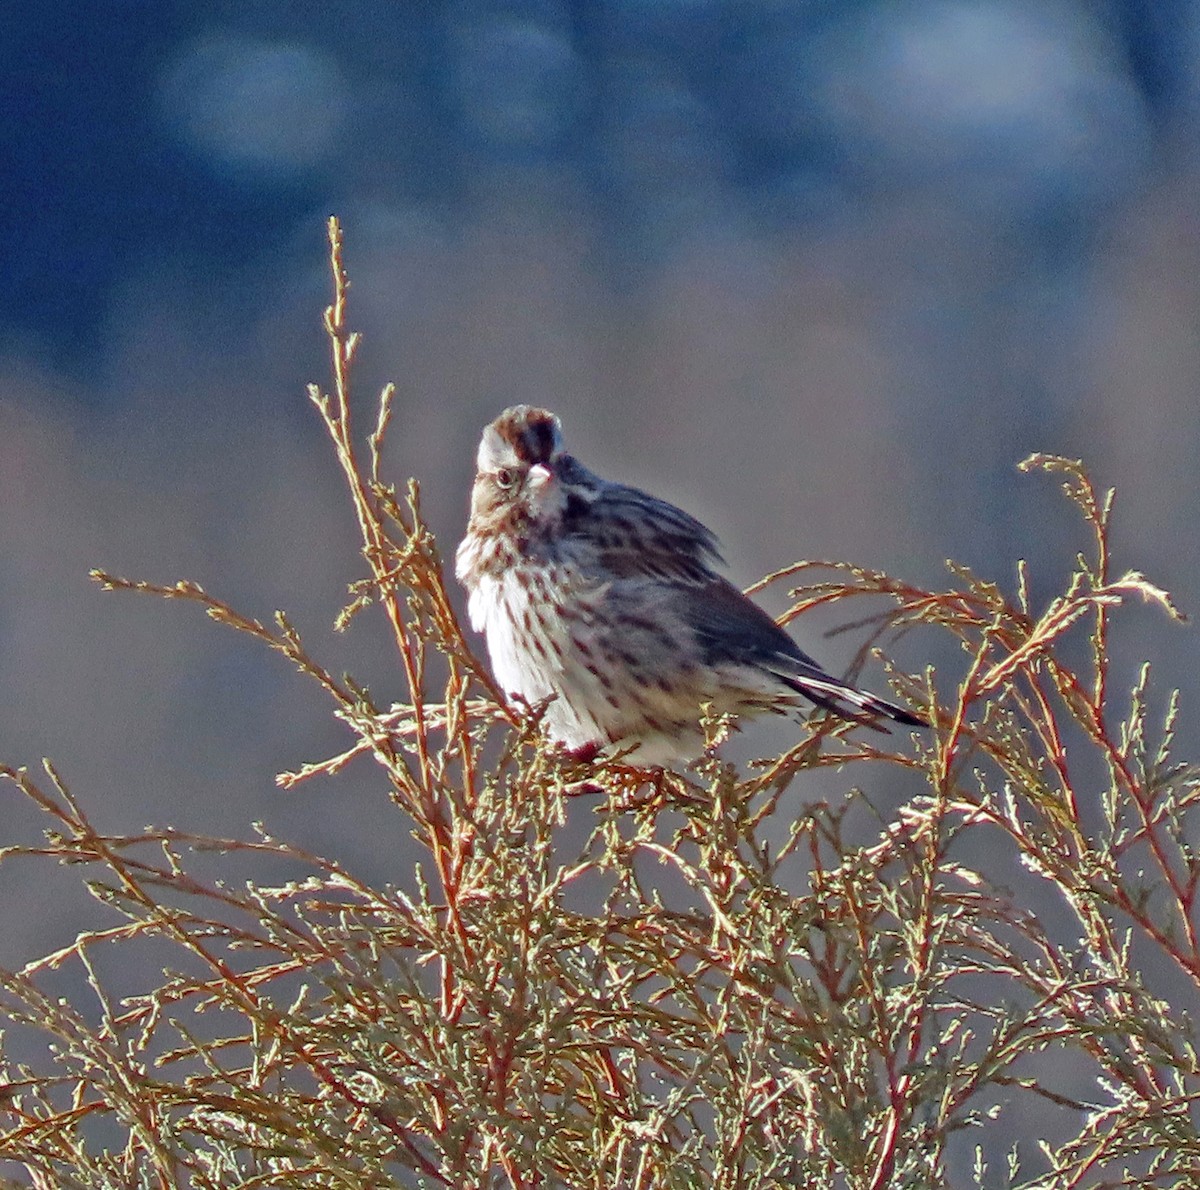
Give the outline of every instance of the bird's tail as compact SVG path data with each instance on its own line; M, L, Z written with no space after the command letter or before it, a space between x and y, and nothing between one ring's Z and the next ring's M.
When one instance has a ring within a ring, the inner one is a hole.
M784 674L776 672L776 676L787 686L815 704L842 718L852 720L885 732L887 728L878 722L883 717L908 726L928 727L929 723L925 718L908 709L868 692L859 689L821 672L798 674Z

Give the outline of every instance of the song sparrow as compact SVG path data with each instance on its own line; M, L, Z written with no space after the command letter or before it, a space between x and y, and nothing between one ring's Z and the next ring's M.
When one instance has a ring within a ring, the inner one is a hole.
M880 716L910 725L926 725L919 715L833 677L802 651L774 620L713 569L721 561L715 535L687 513L638 489L600 478L563 450L559 419L545 410L517 404L485 428L478 452L468 531L457 552L457 577L468 591L471 626L485 634L494 674L500 687L534 707L547 700L543 723L553 738L579 755L591 755L608 746L634 747L629 760L649 767L697 757L703 749L702 706L742 714L796 707L800 696L841 716L878 726Z

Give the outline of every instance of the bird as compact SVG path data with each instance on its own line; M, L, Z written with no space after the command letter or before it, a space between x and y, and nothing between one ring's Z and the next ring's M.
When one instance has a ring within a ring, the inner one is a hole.
M651 768L690 763L705 753L705 712L747 716L769 711L791 713L810 703L844 718L886 730L881 719L914 727L929 726L922 715L830 675L771 617L718 571L723 564L716 535L683 509L637 488L602 478L565 450L559 417L545 409L519 404L506 409L485 428L478 447L467 531L456 553L456 576L467 592L469 622L484 635L494 678L511 703L542 710L541 726L566 753L582 760L610 754L633 766Z

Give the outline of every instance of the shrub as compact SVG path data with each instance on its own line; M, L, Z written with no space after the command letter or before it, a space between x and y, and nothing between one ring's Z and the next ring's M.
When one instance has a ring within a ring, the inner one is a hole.
M714 753L685 775L573 763L539 742L536 717L513 714L463 640L414 482L401 494L380 473L393 393L385 389L365 444L355 438L348 379L359 338L347 330L340 232L331 220L333 395L310 391L349 484L368 568L340 622L370 607L385 616L409 689L406 703L386 708L315 660L284 616L264 625L187 581L164 587L95 572L101 586L199 603L210 616L280 652L323 689L356 738L347 752L279 778L286 785L368 755L386 776L401 830L412 830L428 860L408 884L374 889L341 864L265 835L223 841L165 828L127 837L106 834L54 772L2 771L47 816L45 843L0 854L80 866L111 920L0 979L8 1027L50 1040L44 1064L3 1069L0 1158L35 1187L758 1187L1011 1186L1196 1185L1200 1075L1190 1020L1200 1001L1195 814L1200 768L1171 759L1174 696L1162 723L1150 723L1148 669L1129 696L1110 690L1109 619L1134 595L1177 615L1167 595L1135 572L1113 577L1107 546L1112 494L1100 497L1079 463L1037 455L1024 469L1059 475L1089 537L1062 594L1035 610L1022 567L1016 597L956 566L949 589L929 592L856 567L804 563L771 577L793 585L791 615L836 600L885 599L870 646L912 629L949 636L962 648L962 674L890 675L898 692L928 709L934 730L879 742L853 726L816 716L794 748L741 774ZM890 814L853 789L796 806L797 778L823 767L841 776L857 765L915 782L922 791ZM136 969L141 949L167 946L172 968L139 994L114 1003L99 974L99 951ZM236 887L195 874L197 851L263 865L285 860L303 876ZM51 971L71 964L84 972L95 1006L55 998L45 988ZM1054 1144L1023 1143L998 1162L992 1141L1029 1132L1007 1120L1036 1118ZM853 816L865 809L879 819L867 838Z

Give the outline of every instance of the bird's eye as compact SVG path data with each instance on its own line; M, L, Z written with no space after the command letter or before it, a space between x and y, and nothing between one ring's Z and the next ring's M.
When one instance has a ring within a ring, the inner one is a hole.
M512 488L517 478L516 473L513 469L505 467L499 469L495 474L495 479L498 486L502 489L506 490Z

